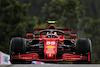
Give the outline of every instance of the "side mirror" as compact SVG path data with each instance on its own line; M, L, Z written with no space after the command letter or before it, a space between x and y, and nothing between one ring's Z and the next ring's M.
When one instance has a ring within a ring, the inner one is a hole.
M33 38L33 34L31 33L29 33L26 35L27 39L31 38L32 39Z
M75 38L78 36L75 34L70 34L70 37Z

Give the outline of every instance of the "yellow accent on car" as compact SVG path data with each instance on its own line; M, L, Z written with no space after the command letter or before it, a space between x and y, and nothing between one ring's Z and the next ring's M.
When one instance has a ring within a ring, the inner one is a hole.
M54 46L47 46L47 48L54 48Z
M67 59L72 59L70 57Z
M51 24L57 23L56 22L56 21L46 21Z

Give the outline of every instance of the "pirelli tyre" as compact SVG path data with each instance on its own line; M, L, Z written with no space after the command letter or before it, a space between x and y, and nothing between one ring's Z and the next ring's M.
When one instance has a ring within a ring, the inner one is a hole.
M26 42L24 38L16 37L15 37L11 39L11 52L12 52L16 54L21 53L26 53Z
M81 38L77 40L76 47L77 53L84 54L89 53L87 52L91 52L92 47L91 46L91 40L86 38Z
M73 64L91 64L91 55L92 49L91 40L86 38L81 38L77 40L76 47L76 54L81 54L87 56L88 56L88 53L90 53L90 61L89 61L87 60L89 59L85 60L74 61Z

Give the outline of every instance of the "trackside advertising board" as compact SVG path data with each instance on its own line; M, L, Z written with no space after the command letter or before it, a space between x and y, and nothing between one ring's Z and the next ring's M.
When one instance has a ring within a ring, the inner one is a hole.
M10 60L10 56L9 55L4 53L0 51L0 64L11 64L9 60Z

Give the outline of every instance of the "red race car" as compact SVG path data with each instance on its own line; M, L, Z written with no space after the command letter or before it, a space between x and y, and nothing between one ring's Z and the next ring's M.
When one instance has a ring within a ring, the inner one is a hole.
M91 63L91 48L92 50L91 45L92 47L91 43L91 40L86 38L75 39L77 38L75 37L77 37L75 33L72 33L71 29L58 29L52 24L55 23L55 21L48 21L49 24L51 24L47 29L34 29L34 33L28 33L26 36L26 38L15 37L11 39L10 54L10 60L12 64L17 63L31 63L33 61L37 61L50 62L67 61L72 61L74 63Z

